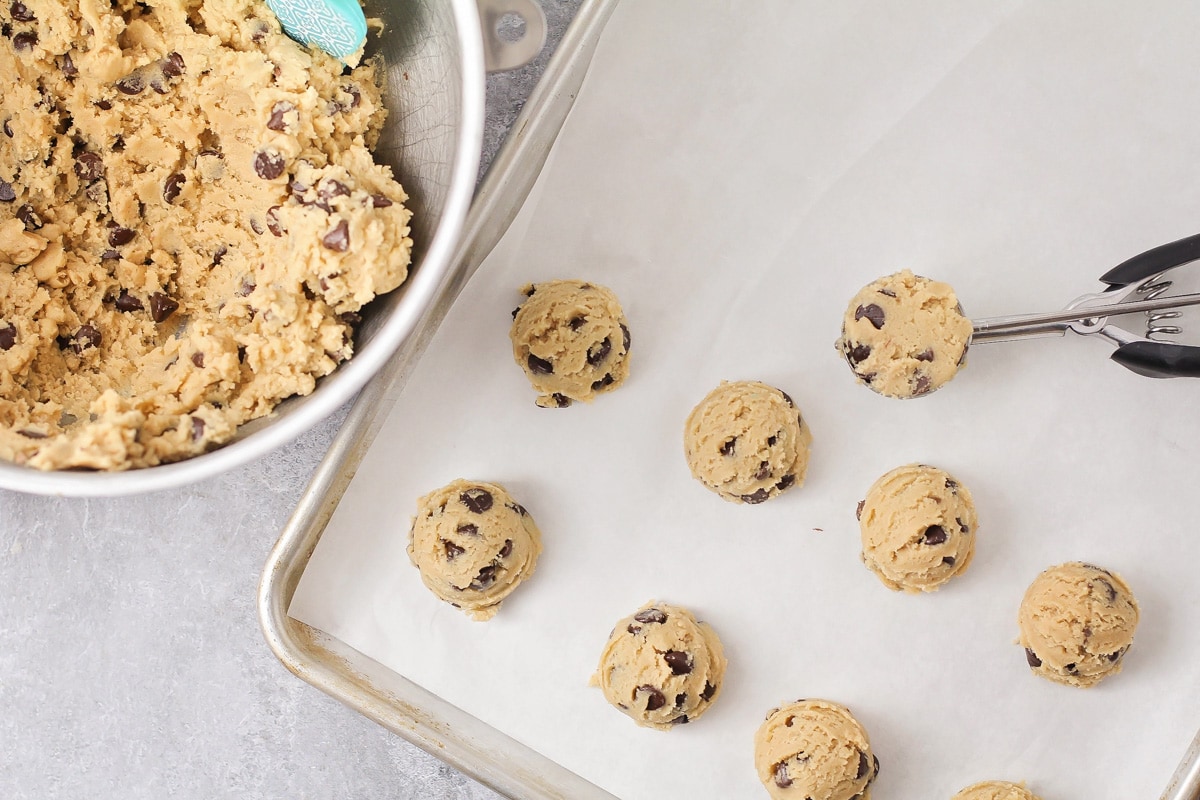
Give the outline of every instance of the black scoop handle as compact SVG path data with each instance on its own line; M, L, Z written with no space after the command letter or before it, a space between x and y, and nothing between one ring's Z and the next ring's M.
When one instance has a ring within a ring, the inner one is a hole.
M1180 266L1200 258L1200 233L1167 244L1161 245L1129 259L1116 266L1101 277L1101 281L1112 286L1123 286L1142 281L1161 272Z
M1140 375L1156 378L1187 377L1200 377L1200 346L1182 345L1165 342L1143 340L1129 343L1118 347L1111 355L1112 360Z

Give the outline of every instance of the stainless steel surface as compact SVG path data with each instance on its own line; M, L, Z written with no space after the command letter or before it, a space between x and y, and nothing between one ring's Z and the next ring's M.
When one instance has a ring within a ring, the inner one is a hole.
M1193 740L1167 788L1161 796L1159 800L1200 800L1200 731Z
M186 461L127 472L40 471L0 462L0 487L35 493L77 496L116 496L178 486L224 472L289 442L344 404L387 362L391 354L419 328L421 318L447 279L474 188L479 165L484 114L483 42L475 0L414 0L410 2L368 1L366 14L384 19L384 36L368 41L367 56L381 55L386 65L385 102L390 111L375 157L390 165L410 195L414 246L412 273L403 287L367 306L356 342L356 356L321 381L311 395L286 399L273 414L242 426L233 441L216 450Z
M267 561L259 590L259 616L268 644L289 670L318 688L508 796L524 798L608 798L612 796L341 643L286 616L297 583L327 523L366 450L424 348L465 283L508 226L534 182L573 101L602 30L617 0L589 0L580 10L483 183L470 214L456 261L458 267L436 302L422 319L419 334L407 340L383 372L363 390Z
M485 66L489 72L504 71L525 65L537 55L544 46L547 32L545 13L535 0L477 0L484 39Z
M1111 302L1116 295L1110 292L1083 296L1062 311L1037 314L1003 316L974 321L972 342L1004 341L1019 337L1056 334L1062 334L1070 328L1084 334L1101 332L1106 324L1109 316L1174 309L1200 304L1200 293L1195 293L1128 302ZM1158 333L1180 333L1178 326L1172 326L1172 331L1158 331ZM1076 325L1066 323L1081 323Z

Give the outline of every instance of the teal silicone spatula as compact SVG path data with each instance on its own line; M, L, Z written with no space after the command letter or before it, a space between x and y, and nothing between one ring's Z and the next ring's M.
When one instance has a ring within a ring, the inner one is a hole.
M305 45L313 45L344 62L360 48L365 40L367 29L365 16L357 0L267 0L267 4L277 16L285 32L291 38Z

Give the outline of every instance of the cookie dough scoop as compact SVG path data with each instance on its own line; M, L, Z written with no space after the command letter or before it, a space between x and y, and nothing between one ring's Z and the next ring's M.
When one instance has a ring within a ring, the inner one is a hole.
M969 786L957 792L951 800L1041 800L1021 784L1012 783L1005 781L986 781Z
M846 707L830 701L803 699L770 712L755 735L755 767L760 780L773 800L870 800L869 788L879 773L879 761L872 751L866 731Z

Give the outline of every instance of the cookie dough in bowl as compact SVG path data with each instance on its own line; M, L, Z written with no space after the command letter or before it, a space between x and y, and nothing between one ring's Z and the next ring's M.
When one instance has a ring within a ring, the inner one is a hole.
M1100 567L1080 562L1069 562L1045 570L1030 585L1021 603L1018 619L1021 646L1025 648L1026 661L1035 673L1058 683L1086 688L1121 670L1124 658L1131 646L1139 618L1139 608L1129 587L1118 575Z
M664 730L697 720L715 701L723 685L726 661L721 643L712 626L696 620L688 609L652 600L617 624L606 645L592 683L599 686L607 700L641 726Z
M514 359L539 395L535 402L543 408L566 407L573 401L591 402L597 395L616 389L628 377L631 336L628 323L614 292L597 284L575 280L559 280L523 286L522 292L527 298L514 312L510 334Z
M771 711L756 733L754 744L755 767L760 780L774 800L870 800L869 788L879 773L879 761L872 751L867 733L846 707L826 700L800 700Z
M1041 800L1021 784L1017 784L1004 781L986 781L967 787L955 794L951 800Z
M534 573L542 548L540 532L531 515L501 485L459 479L419 499L417 512L409 532L408 554L426 586L435 595L477 620L488 620L496 614L503 600Z
M809 428L792 398L781 390L757 381L723 382L694 408L687 418L684 433L684 451L692 475L709 489L731 502L758 504L804 482L812 439Z
M872 282L858 292L851 301L844 316L841 336L834 345L860 381L884 396L904 399L925 395L948 383L965 363L967 350L973 329L971 321L965 317L952 287L904 270Z
M967 568L974 555L977 525L976 511L969 489L943 470L925 464L913 464L894 469L879 478L870 488L857 510L861 534L863 563L889 588L913 593L934 591Z

